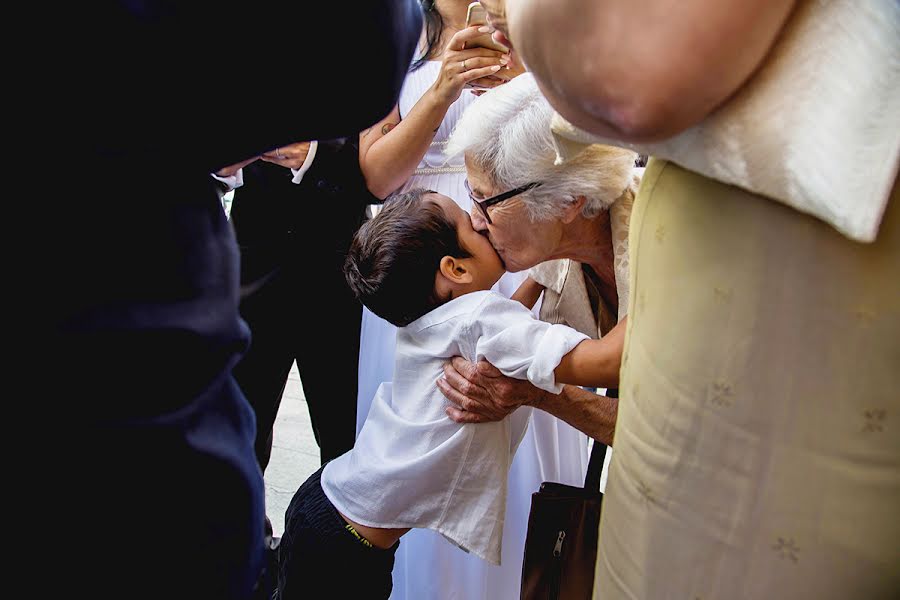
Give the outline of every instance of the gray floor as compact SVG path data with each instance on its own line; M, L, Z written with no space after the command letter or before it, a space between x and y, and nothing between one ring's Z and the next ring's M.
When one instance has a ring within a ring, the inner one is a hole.
M312 430L306 403L298 371L295 364L291 371L274 428L274 437L272 453L265 475L267 514L272 523L275 536L280 536L284 526L284 513L295 491L319 466L320 455Z

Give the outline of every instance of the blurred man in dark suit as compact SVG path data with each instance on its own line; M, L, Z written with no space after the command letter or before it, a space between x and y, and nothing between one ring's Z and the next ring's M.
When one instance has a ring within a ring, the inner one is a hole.
M291 365L297 363L322 464L348 451L354 445L356 418L356 389L361 307L346 284L342 267L353 235L364 221L366 205L380 202L368 192L358 161L357 138L341 138L336 140L303 142L279 148L238 169L231 167L221 170L216 177L235 192L231 216L241 254L241 288L240 313L252 332L250 348L234 369L234 376L256 414L257 430L255 449L261 469L265 472L272 450L272 431Z
M41 495L30 509L48 522L34 551L23 551L46 577L25 579L42 597L239 599L268 596L262 479L254 452L255 417L230 372L248 346L248 329L238 315L238 250L210 173L293 142L355 134L385 116L395 103L421 29L420 11L413 0L376 0L347 6L343 3L175 2L164 0L111 0L93 3L60 5L33 20L45 27L41 52L22 59L33 82L28 91L44 99L35 144L63 139L68 146L64 167L81 190L77 201L54 202L61 190L53 178L34 178L28 193L45 212L40 238L48 245L30 266L56 289L42 318L51 332L36 363L61 365L54 373L65 386L64 400L51 405L51 452L31 466L38 473L52 473L54 494ZM303 78L285 77L284 68L302 64ZM350 109L338 109L344 98L355 98ZM163 186L145 183L158 173ZM243 76L251 85L228 85Z

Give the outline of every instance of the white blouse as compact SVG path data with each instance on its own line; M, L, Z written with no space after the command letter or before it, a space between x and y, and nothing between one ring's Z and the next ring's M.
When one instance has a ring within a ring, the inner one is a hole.
M437 308L398 331L393 382L380 385L354 449L327 464L321 477L323 491L336 508L350 519L368 526L384 528L428 528L439 532L456 545L494 564L499 564L506 502L508 469L531 416L531 408L521 408L497 423L458 424L448 418L444 410L451 404L435 386L448 359L459 355L471 361L486 359L507 376L528 380L542 389L558 394L563 386L555 381L554 371L562 358L588 336L567 327L539 321L521 304L490 291L478 291L461 296Z

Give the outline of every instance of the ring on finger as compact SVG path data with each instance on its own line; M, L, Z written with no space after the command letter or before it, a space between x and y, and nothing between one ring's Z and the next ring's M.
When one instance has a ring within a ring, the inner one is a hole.
M461 63L461 64L463 71L467 70L466 64L466 60L463 60Z

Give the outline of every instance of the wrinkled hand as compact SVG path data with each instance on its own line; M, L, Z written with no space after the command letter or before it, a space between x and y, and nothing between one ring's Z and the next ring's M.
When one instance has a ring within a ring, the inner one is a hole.
M442 393L455 405L447 408L446 413L451 419L459 423L475 423L501 420L521 405L537 405L547 392L536 387L528 381L507 377L487 361L471 362L459 357L455 357L444 366L444 377L438 380L437 384Z
M464 48L466 43L485 33L478 25L459 30L450 40L443 54L441 70L431 90L440 100L448 105L457 100L465 86L476 79L482 79L485 88L496 87L504 82L499 79L487 79L489 75L494 75L510 62L509 56L499 51L480 47ZM487 32L491 29L483 26Z
M262 160L288 168L296 169L300 169L305 161L310 148L310 142L300 142L280 147L264 154L260 157Z

